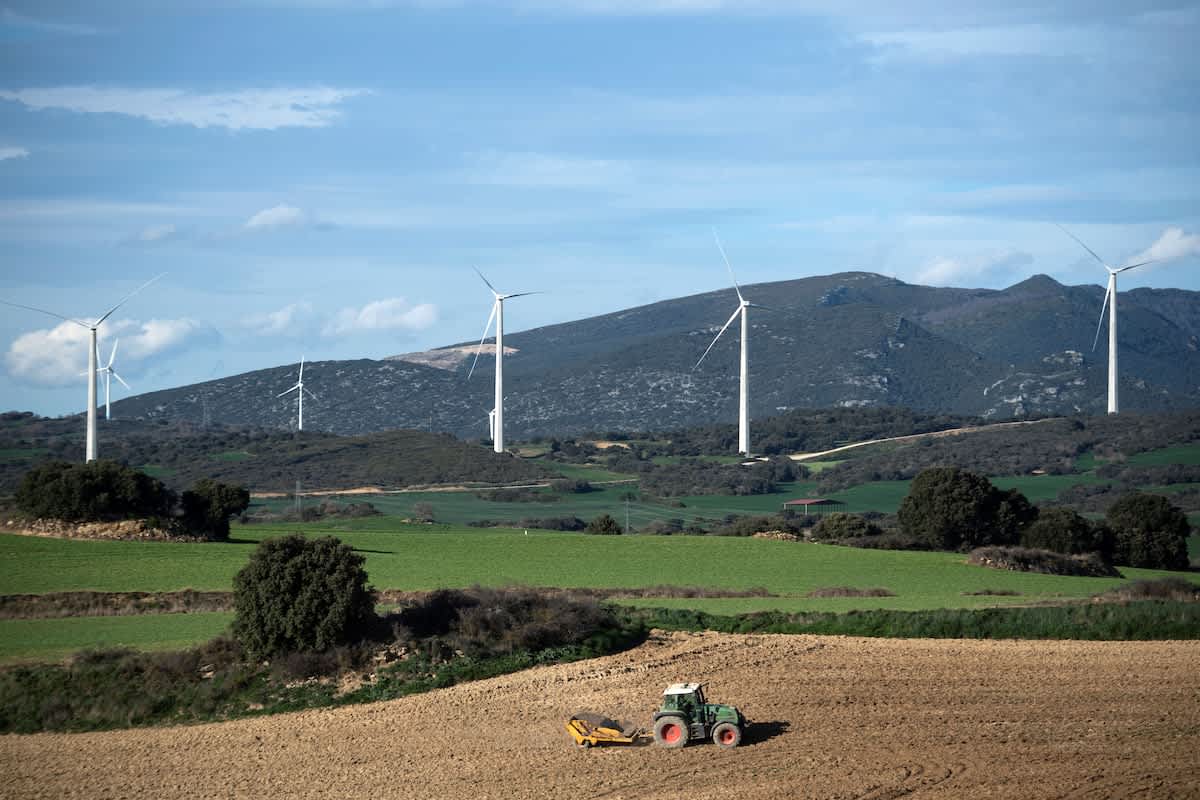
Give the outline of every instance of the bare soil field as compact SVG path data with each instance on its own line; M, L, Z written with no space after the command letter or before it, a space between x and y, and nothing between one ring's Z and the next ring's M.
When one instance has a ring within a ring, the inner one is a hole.
M1111 643L860 639L835 637L657 634L636 650L601 659L543 668L390 702L196 726L86 734L0 737L0 796L15 798L550 798L847 798L1200 798L1200 642ZM710 699L738 705L752 722L742 747L727 752L703 743L677 751L627 745L578 750L562 726L574 711L590 710L647 724L663 685L678 680L707 680Z

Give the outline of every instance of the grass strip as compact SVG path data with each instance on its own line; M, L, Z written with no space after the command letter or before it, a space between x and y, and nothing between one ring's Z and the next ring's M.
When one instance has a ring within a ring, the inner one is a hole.
M947 609L923 611L869 610L841 614L764 612L734 616L721 616L693 610L662 608L623 608L620 613L629 625L635 623L668 630L832 635L901 638L1006 639L1054 639L1111 641L1200 639L1200 603L1175 601L1142 601L1126 603L1095 603L973 609Z

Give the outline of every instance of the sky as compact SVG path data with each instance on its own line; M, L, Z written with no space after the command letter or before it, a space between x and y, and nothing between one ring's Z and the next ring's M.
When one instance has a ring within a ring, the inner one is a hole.
M717 230L742 285L864 269L922 284L1001 288L1042 272L1066 284L1105 283L1105 270L1054 224L1064 226L1114 267L1152 257L1159 262L1121 275L1121 286L1200 288L1200 2L915 2L806 0L263 0L256 2L169 0L0 0L0 299L90 322L159 273L166 275L128 300L100 328L102 362L119 339L115 369L138 393L307 360L386 357L480 338L492 299L476 268L503 292L543 292L506 304L506 331L513 332L730 286L712 231ZM84 410L87 330L44 314L0 305L0 407L57 416Z

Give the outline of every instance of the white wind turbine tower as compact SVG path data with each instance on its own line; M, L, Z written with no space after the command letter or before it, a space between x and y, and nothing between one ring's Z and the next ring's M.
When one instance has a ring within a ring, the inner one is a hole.
M500 294L476 268L477 273L494 296L494 302L471 368L468 375L469 380L478 361L484 342L488 336L493 319L496 321L496 354L494 407L490 415L492 419L491 425L494 453L504 453L503 409L503 304L505 300L539 293L531 292Z
M1109 312L1109 345L1107 411L1111 415L1119 412L1118 391L1117 297L1117 283L1116 276L1121 273L1159 260L1152 259L1116 268L1110 266L1085 244L1059 224L1060 229L1079 244L1108 271L1108 283L1093 345L1093 352L1096 348L1104 319L1105 305Z
M80 326L90 331L88 350L89 359L88 380L87 429L85 451L85 462L91 462L97 458L97 438L96 415L97 393L97 331L100 325L128 300L151 284L163 277L167 273L162 273L143 284L127 295L100 318L91 323L71 318L40 308L4 301L0 301L7 305L39 312Z
M106 421L111 420L111 405L110 401L111 393L111 381L114 377L128 389L132 389L121 376L117 373L113 367L114 362L119 340L114 340L114 344L107 364L97 370L97 374L103 373L105 377L105 417Z
M697 369L721 336L740 314L741 318L740 357L739 426L739 452L750 456L749 431L748 339L749 334L748 309L753 307L768 310L767 307L749 302L743 297L729 262L719 238L714 229L714 239L730 274L739 302L738 307L717 334L693 368Z
M294 391L297 391L297 401L298 405L297 418L297 431L303 431L303 398L306 391L312 399L317 399L315 395L309 390L305 388L303 379L304 365L304 357L300 360L298 380L297 383L285 391L278 394L276 398L282 397Z

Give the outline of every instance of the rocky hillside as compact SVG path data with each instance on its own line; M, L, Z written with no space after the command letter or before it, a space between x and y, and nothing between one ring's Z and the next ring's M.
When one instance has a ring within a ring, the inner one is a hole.
M1105 405L1107 349L1091 350L1103 296L1101 286L1065 286L1041 275L1000 291L916 286L872 273L854 272L743 287L746 296L775 310L751 312L751 400L753 416L761 418L794 408L889 406L1002 419L1038 414L1103 412ZM506 335L506 426L510 437L600 431L665 430L736 418L738 380L736 325L730 329L698 370L692 367L736 305L732 290L670 300L617 313ZM306 369L307 381L321 399L305 402L306 428L348 434L399 428L443 431L470 438L486 437L493 359L485 355L471 380L465 379L473 347L459 343L431 352L398 355L386 360L314 362ZM1122 408L1130 410L1169 410L1200 405L1200 292L1136 289L1121 294ZM295 366L267 369L117 401L113 412L123 417L220 422L286 428L295 417L292 401L273 397L294 383Z

